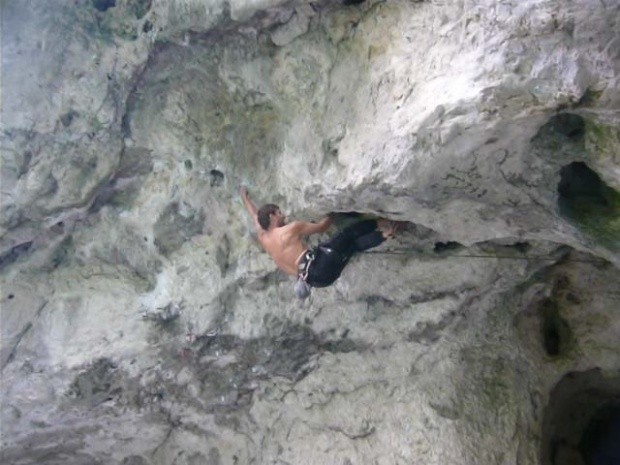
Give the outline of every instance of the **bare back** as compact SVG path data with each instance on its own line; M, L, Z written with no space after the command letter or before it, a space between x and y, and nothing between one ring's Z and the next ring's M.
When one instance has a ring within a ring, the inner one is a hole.
M259 211L250 198L245 186L240 186L239 191L244 204L253 219L257 232L258 239L262 246L272 258L278 267L290 275L297 276L298 272L298 261L303 253L308 248L303 238L310 235L327 231L332 223L332 214L328 215L317 223L311 223L297 220L286 225L284 216L277 205L268 204L261 208L262 214L268 211L269 223L268 227L263 226L266 218L262 215L263 225L258 218Z
M272 258L278 267L290 275L297 276L298 271L296 262L303 252L308 248L303 239L295 222L290 224L274 228L267 231L263 230L259 232L258 238L262 246Z

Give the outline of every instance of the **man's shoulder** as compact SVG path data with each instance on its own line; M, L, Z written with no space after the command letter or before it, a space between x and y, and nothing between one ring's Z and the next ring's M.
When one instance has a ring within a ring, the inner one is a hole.
M284 228L288 228L288 230L298 230L302 228L307 225L312 224L312 223L304 221L298 220L294 220L282 227Z
M281 227L280 230L283 235L292 236L302 236L306 227L312 223L310 223L298 220L295 220Z

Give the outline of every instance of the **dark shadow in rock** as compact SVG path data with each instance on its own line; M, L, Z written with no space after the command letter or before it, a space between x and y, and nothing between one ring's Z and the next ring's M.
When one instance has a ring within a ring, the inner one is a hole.
M103 12L107 11L110 8L112 8L116 6L116 0L92 0L92 4L98 11Z
M149 462L141 456L135 455L125 457L121 462L121 465L149 465Z
M122 210L130 208L140 191L141 185L137 180L131 180L131 182L126 183L122 183L122 187L117 187L120 185L114 180L109 183L102 186L99 190L96 197L88 211L89 214L98 213L104 206L108 206L118 208Z
M362 216L363 216L363 214L358 212L352 211L347 211L345 212L338 212L336 213L340 216L354 218L358 218Z
M567 373L556 385L550 393L549 402L543 412L541 461L541 465L593 465L616 464L620 455L618 436L620 425L620 375L616 373L605 373L598 368L587 371Z
M52 175L54 174L50 174L43 183L44 189L41 194L42 197L47 196L51 197L55 195L58 191L58 183L57 179Z
M142 177L150 173L153 168L153 162L150 150L138 147L136 148L125 148L122 152L120 158L119 165L113 179L102 185L97 192L96 196L89 209L89 214L96 213L104 206L109 205L117 207L129 207L138 194L140 190L142 182Z
M525 255L532 247L531 243L518 241L516 242L508 242L505 240L495 240L480 242L475 244L482 252L491 254L504 255L514 255L516 259L520 256L514 254L516 252L521 255Z
M585 460L586 465L599 465L620 464L620 401L617 400L598 409L588 424L583 434L579 449Z
M434 252L439 254L447 252L452 251L458 250L464 247L463 245L457 242L453 241L449 241L445 242L436 242L434 246Z
M152 0L128 0L127 5L127 9L134 15L136 19L140 19L144 17L148 12L151 8L152 4Z
M603 91L599 90L595 90L588 88L578 102L578 106L583 107L591 107L596 105L600 98L603 94Z
M457 407L453 405L443 405L438 403L430 402L429 405L440 417L451 420L456 420L460 417L460 413Z
M324 139L322 143L322 148L324 153L330 157L336 158L338 155L338 144L342 138L341 137L335 140L333 139Z
M202 454L197 453L192 455L189 460L190 464L194 464L198 465L199 464L208 463L214 465L221 465L222 461L220 452L217 447L211 447L209 451L208 461Z
M73 110L70 110L70 111L62 115L61 115L60 119L61 123L65 128L70 126L73 121L75 117L79 116L79 113Z
M180 331L179 319L184 305L184 300L179 303L171 301L166 305L143 313L143 318L150 321L154 322L159 336L163 332L167 332L173 334L181 334Z
M186 205L181 205L177 202L173 202L161 213L154 226L154 243L161 254L167 255L179 249L187 240L196 235L201 233L206 214L201 210L197 210Z
M531 246L529 243L525 242L516 242L516 243L506 246L507 247L512 248L516 250L520 253L525 254L530 250Z
M381 317L385 315L393 314L395 310L396 304L391 300L379 295L371 295L365 298L367 306L366 312L364 316L364 321L375 321Z
M108 358L102 358L95 361L90 367L78 374L67 392L67 396L77 400L86 402L91 406L95 406L107 401L113 400L121 394L122 389L119 385L120 376L117 372L117 365Z
M609 206L610 202L607 191L606 185L601 181L600 177L583 162L574 162L562 168L560 172L561 179L558 185L558 193L560 194L561 206L579 197L587 198L592 203L603 207Z
M18 172L18 178L26 174L30 166L33 156L32 152L30 150L26 150L21 158L21 163L19 163Z
M457 317L456 312L450 312L442 317L440 321L436 323L429 321L416 323L416 329L409 332L407 339L410 342L415 342L420 344L427 345L437 342L441 337L444 331L452 322Z
M571 303L567 297L574 288L566 275L559 273L551 275L553 268L546 268L541 270L533 277L533 281L541 283L553 280L550 296L534 302L531 308L532 314L535 318L536 324L531 330L538 330L540 335L540 342L546 354L551 357L568 356L574 345L574 339L572 330L569 324L562 316L563 308Z
M558 185L558 205L561 215L577 226L587 235L614 250L620 249L620 224L617 220L620 215L620 193L609 187L601 180L597 173L593 172L584 162L574 162L562 168L560 172L561 181Z
M141 147L128 147L123 150L120 157L119 166L114 177L120 179L146 175L150 173L153 169L153 159L151 154L151 150Z
M218 187L222 185L224 181L224 175L221 171L214 169L213 169L209 172L210 180L210 186L213 187Z
M464 288L459 290L429 291L421 293L415 294L411 294L407 300L409 304L414 305L421 303L426 302L448 298L456 298L460 292L470 291L472 289Z
M23 255L27 253L30 249L34 241L27 241L12 248L0 256L0 270L1 270L14 263Z
M216 251L216 262L220 270L221 276L223 277L231 266L230 261L230 248L231 250L230 242L227 235L224 235L219 246Z
M496 249L510 251L515 251L521 254L525 254L531 249L531 245L527 242L515 242L515 243L504 245L502 244L496 245Z
M225 399L218 407L237 408L247 405L251 400L252 386L256 380L280 376L297 382L313 371L316 365L313 361L315 355L325 351L340 353L366 350L366 345L346 337L331 339L325 334L317 334L307 326L295 324L273 318L266 318L266 325L274 329L276 334L248 340L229 335L220 334L199 336L193 345L197 360L202 361L194 366L197 377L202 381L204 396L213 397L209 401ZM223 366L216 361L223 358L229 362Z
M116 182L112 181L100 187L95 198L90 207L87 214L93 214L98 212L106 205L111 204L113 199L117 192L115 188L115 183Z
M56 269L68 261L73 251L73 241L72 236L69 235L60 243L52 255L50 264L52 269Z
M537 134L532 140L535 145L539 145L551 149L560 149L561 145L566 143L575 144L580 147L584 148L585 132L586 126L585 121L581 116L569 113L563 113L554 116L544 125L540 129Z
M582 140L585 135L585 121L581 116L568 113L564 113L556 116L550 120L550 123L556 131L573 140Z
M549 299L545 299L541 304L540 308L541 316L541 331L544 349L548 356L558 356L564 354L568 349L569 344L572 338L570 328L568 324L560 315L558 304L555 300Z

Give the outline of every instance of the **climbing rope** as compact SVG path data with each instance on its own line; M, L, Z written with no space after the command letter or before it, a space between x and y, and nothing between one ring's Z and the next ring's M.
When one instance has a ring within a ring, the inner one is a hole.
M521 257L502 255L463 254L451 254L440 252L436 254L436 258L443 258L447 257L456 258L472 258L495 259L523 260L530 261L553 261L555 262L561 260L563 257L556 258L542 255L530 255ZM414 255L418 253L413 249L400 249L402 250L380 251L374 251L370 250L362 253L374 254L395 255ZM598 264L605 264L608 262L603 259L598 259L592 260L584 259L572 258L565 261ZM428 254L420 254L424 256Z

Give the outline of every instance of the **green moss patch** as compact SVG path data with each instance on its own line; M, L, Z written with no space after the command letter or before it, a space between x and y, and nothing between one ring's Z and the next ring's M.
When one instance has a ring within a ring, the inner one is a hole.
M560 172L561 180L558 186L559 198L558 202L560 213L583 231L588 236L605 246L613 250L620 250L620 194L605 184L595 172L582 162L574 162L562 168Z

